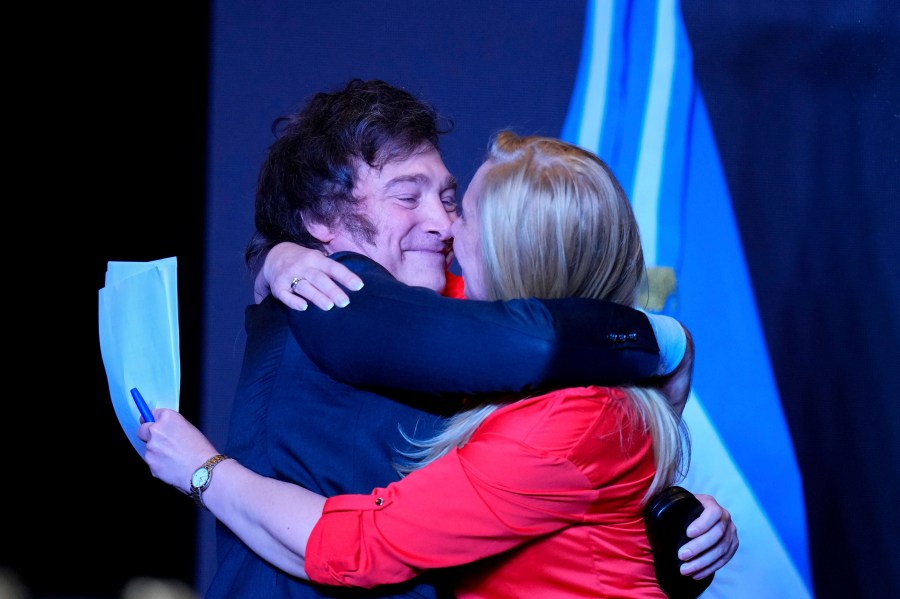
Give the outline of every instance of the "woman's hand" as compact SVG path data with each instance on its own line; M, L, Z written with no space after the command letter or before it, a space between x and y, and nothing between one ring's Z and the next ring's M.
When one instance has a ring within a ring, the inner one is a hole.
M190 492L190 484L192 473L208 459L218 453L216 449L202 433L178 412L167 408L158 408L152 411L156 421L150 423L142 422L138 430L138 437L147 444L144 458L150 469L153 476L177 488L186 494Z
M257 303L261 302L265 297L271 294L291 308L303 311L311 303L324 310L329 310L335 306L344 307L349 304L350 298L338 284L356 292L363 287L363 282L359 277L343 265L329 258L319 251L288 242L282 242L271 249L266 256L262 268L256 278L254 286L254 296Z
M731 518L731 514L710 495L696 494L697 499L703 504L704 510L697 519L688 526L687 535L692 539L679 549L678 556L684 563L681 567L681 574L697 579L706 578L725 565L735 554L739 546L739 542L736 527Z

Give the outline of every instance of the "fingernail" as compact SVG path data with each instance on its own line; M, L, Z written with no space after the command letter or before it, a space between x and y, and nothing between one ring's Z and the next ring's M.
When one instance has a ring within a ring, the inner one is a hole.
M685 549L681 549L678 553L678 558L682 561L686 561L690 559L693 555L690 551Z
M308 307L308 304L305 304L298 309L301 311L306 311Z
M349 299L343 300L345 299L342 299L337 302L338 307L343 308L350 304Z
M329 303L324 309L327 311L332 309L334 306L334 304L333 303Z
M351 290L355 291L359 291L360 290L364 287L364 283L360 280L361 281L354 282L351 287Z

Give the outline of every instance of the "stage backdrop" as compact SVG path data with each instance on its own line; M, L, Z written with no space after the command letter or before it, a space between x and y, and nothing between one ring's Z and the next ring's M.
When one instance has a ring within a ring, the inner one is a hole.
M714 496L734 514L742 544L733 562L717 576L707 596L732 598L881 597L898 589L892 565L900 561L888 531L897 532L897 487L878 483L898 473L898 410L887 383L900 361L898 354L897 127L896 81L897 15L887 2L869 2L851 14L839 2L763 1L750 6L673 0L382 2L215 2L212 7L205 289L202 428L222 447L244 343L243 313L253 294L241 256L252 231L254 186L275 117L289 112L315 92L336 87L351 78L382 78L424 96L457 125L442 143L446 164L465 186L480 161L490 134L501 128L562 137L594 151L609 162L627 189L640 220L648 264L674 268L678 286L664 309L691 328L698 346L694 390L685 416L694 438L693 464L684 486ZM204 591L215 568L212 521L205 513L199 520L197 588Z

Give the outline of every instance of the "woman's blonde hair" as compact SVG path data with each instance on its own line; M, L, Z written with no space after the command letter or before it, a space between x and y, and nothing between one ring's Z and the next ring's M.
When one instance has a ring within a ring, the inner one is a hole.
M594 154L558 139L534 136L523 137L509 131L501 131L491 142L479 197L475 197L480 233L486 300L501 300L531 297L543 298L588 297L634 306L644 280L645 267L638 226L626 194L608 166ZM682 474L682 430L679 418L657 389L626 387L645 429L651 433L657 472L645 499L673 482ZM462 445L489 414L515 397L505 401L478 404L451 417L440 435L423 442L414 442L416 450L406 455L416 461L400 468L407 473Z

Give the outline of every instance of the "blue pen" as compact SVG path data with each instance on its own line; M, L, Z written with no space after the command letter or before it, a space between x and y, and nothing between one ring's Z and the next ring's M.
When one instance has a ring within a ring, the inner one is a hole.
M155 421L151 411L137 388L132 388L130 392L139 411L145 422L149 423Z

